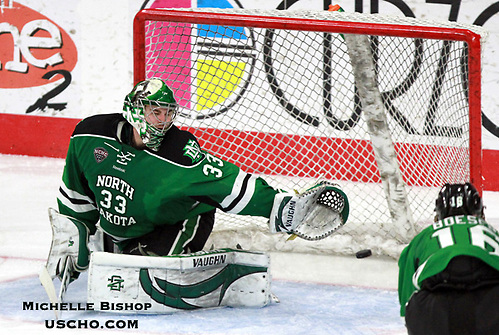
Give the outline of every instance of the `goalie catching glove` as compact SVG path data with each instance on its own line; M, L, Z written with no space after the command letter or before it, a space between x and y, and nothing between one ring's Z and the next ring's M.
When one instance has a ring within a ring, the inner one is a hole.
M275 196L270 219L270 230L272 233L283 232L296 235L307 240L319 240L325 238L330 235L340 227L347 221L349 213L349 204L347 196L337 185L325 182L321 182L302 193L294 195L287 193L280 193Z
M49 208L49 216L52 229L52 242L50 251L46 266L48 272L52 279L58 277L62 282L67 261L69 267L67 271L69 271L70 281L77 279L80 273L88 268L89 262L89 250L88 248L89 232L88 228L81 222L74 218L60 214L55 209Z

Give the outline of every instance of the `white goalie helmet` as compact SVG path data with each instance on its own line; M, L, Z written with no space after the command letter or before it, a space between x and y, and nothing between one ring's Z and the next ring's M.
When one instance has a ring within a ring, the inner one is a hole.
M123 115L128 122L136 129L145 145L149 148L155 151L159 150L162 140L166 133L171 127L178 112L178 105L174 97L173 91L168 87L164 81L158 78L152 78L140 82L134 86L132 90L125 98L123 110ZM165 120L160 120L157 115L157 111L166 109L166 116Z

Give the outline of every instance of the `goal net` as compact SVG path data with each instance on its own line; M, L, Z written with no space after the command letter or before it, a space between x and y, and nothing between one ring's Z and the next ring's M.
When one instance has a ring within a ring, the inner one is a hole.
M481 45L485 32L478 27L448 22L435 23L416 19L365 14L322 11L304 11L191 9L187 10L149 9L138 13L134 22L134 81L155 77L162 78L174 91L181 108L177 125L194 133L204 149L241 167L244 171L262 176L272 185L289 191L305 189L322 179L338 183L350 199L350 216L347 224L336 233L321 241L311 242L298 239L287 241L284 235L269 235L267 219L217 213L215 231L209 243L217 247L235 247L238 243L243 249L350 254L369 247L375 253L396 257L415 234L433 221L435 199L442 184L471 181L481 192Z

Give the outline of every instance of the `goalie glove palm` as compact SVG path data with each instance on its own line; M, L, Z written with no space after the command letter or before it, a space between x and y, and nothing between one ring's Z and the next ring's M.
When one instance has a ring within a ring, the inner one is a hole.
M327 237L340 227L347 221L349 212L349 205L347 196L342 190L335 186L325 183L320 183L300 194L296 195L292 195L288 193L281 193L275 196L272 212L270 219L270 229L272 233L283 232L296 235L307 240L318 240Z

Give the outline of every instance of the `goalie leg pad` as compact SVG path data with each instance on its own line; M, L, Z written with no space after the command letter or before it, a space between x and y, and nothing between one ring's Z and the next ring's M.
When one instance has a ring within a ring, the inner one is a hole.
M269 270L269 258L267 254L228 249L221 249L213 251L182 255L160 257L114 254L99 252L92 253L89 270L88 283L88 302L93 304L95 310L124 313L168 313L180 311L223 306L238 307L263 307L271 302L271 280Z
M65 267L66 257L69 256L74 260L74 269L79 272L83 271L88 267L89 255L88 245L89 231L87 227L81 222L73 218L58 213L55 209L49 208L49 217L52 229L52 241L50 250L46 265L47 271L53 280L57 275L62 281L62 275Z

